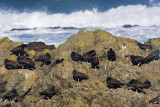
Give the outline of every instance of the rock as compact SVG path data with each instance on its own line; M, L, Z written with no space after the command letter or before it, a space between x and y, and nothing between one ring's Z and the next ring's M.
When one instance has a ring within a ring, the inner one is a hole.
M9 31L23 31L37 29L35 28L14 28Z
M129 28L137 26L139 25L133 25L128 24L121 26L125 28Z
M43 51L45 49L51 49L51 50L55 49L55 46L53 45L45 45L45 43L43 42L30 42L28 45L28 49L30 50L39 51Z
M17 89L19 96L18 98L19 102L19 106L40 107L61 107L59 106L66 107L125 107L148 107L151 105L147 102L151 99L160 94L159 75L160 75L159 68L160 70L159 62L155 62L153 61L148 64L145 64L140 67L133 66L132 63L127 62L128 56L133 55L147 56L150 52L140 49L138 45L136 40L130 38L116 37L109 33L103 30L89 31L82 30L76 34L69 37L65 43L61 44L58 48L51 50L47 48L45 44L39 43L38 47L34 47L32 43L31 50L28 51L30 57L33 59L39 55L46 52L50 52L52 57L51 60L53 62L57 59L62 57L64 59L63 63L60 63L53 67L51 65L40 67L37 61L35 70L26 70L21 69L9 70L5 69L3 62L5 58L9 58L13 59L15 58L9 55L9 50L18 45L18 43L14 43L8 39L0 39L0 62L2 62L2 66L0 66L0 82L7 82L4 88L7 92L13 88ZM108 75L116 79L117 79L123 83L128 83L132 79L137 79L141 81L150 80L152 85L149 89L144 90L146 94L140 93L136 93L130 89L125 86L112 90L107 87L106 79ZM91 68L91 64L84 62L76 62L71 59L71 52L76 52L82 55L90 50L94 49L96 52L96 56L99 60L99 65L100 69L95 70ZM51 101L46 100L38 94L52 85L53 85L59 88L59 93L51 98ZM74 69L85 74L89 77L89 80L85 80L80 82L74 81L72 72ZM107 53L110 48L114 50L117 56L116 62L110 62L107 57ZM0 102L0 106L7 104L4 102ZM159 42L153 44L158 46ZM43 50L39 47L42 46ZM2 94L6 94L3 91Z
M0 39L0 64L3 64L4 60L4 59L8 58L8 57L10 54L10 50L14 48L15 47L19 46L20 45L24 43L20 42L13 42L6 37L7 38Z
M153 38L155 39L150 39L146 42L144 43L147 44L152 45L152 49L155 50L156 49L160 49L160 38Z

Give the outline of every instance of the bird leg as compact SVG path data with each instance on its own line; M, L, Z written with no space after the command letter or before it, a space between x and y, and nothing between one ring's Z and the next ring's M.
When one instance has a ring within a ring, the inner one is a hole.
M78 78L77 86L77 90L78 90L79 84L79 80Z
M153 104L157 104L158 101L154 101L156 102L153 102Z
M139 67L139 65L142 63L140 63L136 66Z
M48 101L52 101L48 98L47 96Z
M96 66L95 67L95 71L97 71Z

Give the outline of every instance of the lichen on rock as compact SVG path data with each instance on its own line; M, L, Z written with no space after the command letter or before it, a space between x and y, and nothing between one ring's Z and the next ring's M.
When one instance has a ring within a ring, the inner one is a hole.
M81 30L76 34L69 37L65 43L61 44L58 48L54 49L45 48L41 50L30 50L26 51L33 60L38 56L47 52L51 53L52 58L51 62L53 63L56 59L64 58L64 62L60 63L53 67L51 67L51 64L46 66L39 66L38 62L36 62L35 70L20 69L10 70L5 69L3 61L7 58L15 60L15 57L9 55L9 51L13 48L17 46L22 43L15 43L6 38L0 40L0 61L2 65L0 68L0 82L8 81L5 88L6 92L16 87L19 95L18 99L20 99L18 104L15 103L15 106L43 107L148 107L153 105L148 103L148 101L160 94L160 78L159 80L160 71L159 60L150 62L139 67L133 65L126 61L130 55L139 55L144 57L148 55L150 52L140 49L136 40L129 38L118 37L114 36L108 32L101 30L91 31ZM147 94L141 93L136 93L126 86L126 85L121 88L113 89L108 89L106 81L107 76L111 76L126 84L132 79L137 79L143 82L147 79L151 81L152 85L149 89L145 89L144 92ZM76 52L82 55L93 49L96 51L96 56L99 60L99 65L100 69L92 69L90 63L80 61L76 62L71 59L71 52ZM59 88L58 92L50 99L51 101L46 100L44 97L39 95L40 92L48 88L53 85ZM84 80L80 82L73 80L73 76L72 71L76 70L85 74L90 78L88 80ZM115 51L117 58L115 62L109 62L107 56L107 51L111 48ZM151 44L155 49L159 47L159 39L154 39L152 40L148 40L145 44ZM4 102L0 102L0 106L4 104Z

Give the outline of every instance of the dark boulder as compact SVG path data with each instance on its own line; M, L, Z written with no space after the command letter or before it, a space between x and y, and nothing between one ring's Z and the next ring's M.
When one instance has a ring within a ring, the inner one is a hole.
M134 27L139 25L135 25L125 24L126 25L121 26L125 28L129 28Z
M43 42L31 42L28 44L28 48L29 50L42 51L45 49L51 49L51 50L55 49L55 46L53 45L47 45Z

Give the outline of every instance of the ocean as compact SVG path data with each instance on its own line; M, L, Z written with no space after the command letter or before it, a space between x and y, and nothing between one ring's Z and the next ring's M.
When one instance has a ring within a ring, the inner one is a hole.
M160 37L160 0L0 0L0 38L7 37L15 42L21 42L28 43L34 41L40 41L44 42L49 45L54 44L57 48L61 44L65 42L68 37L79 32L81 30L92 30L90 31L99 30L104 30L109 32L115 36L124 37L129 37L137 40L138 41L143 43L149 39L156 38ZM131 25L134 27L125 28L124 25Z

